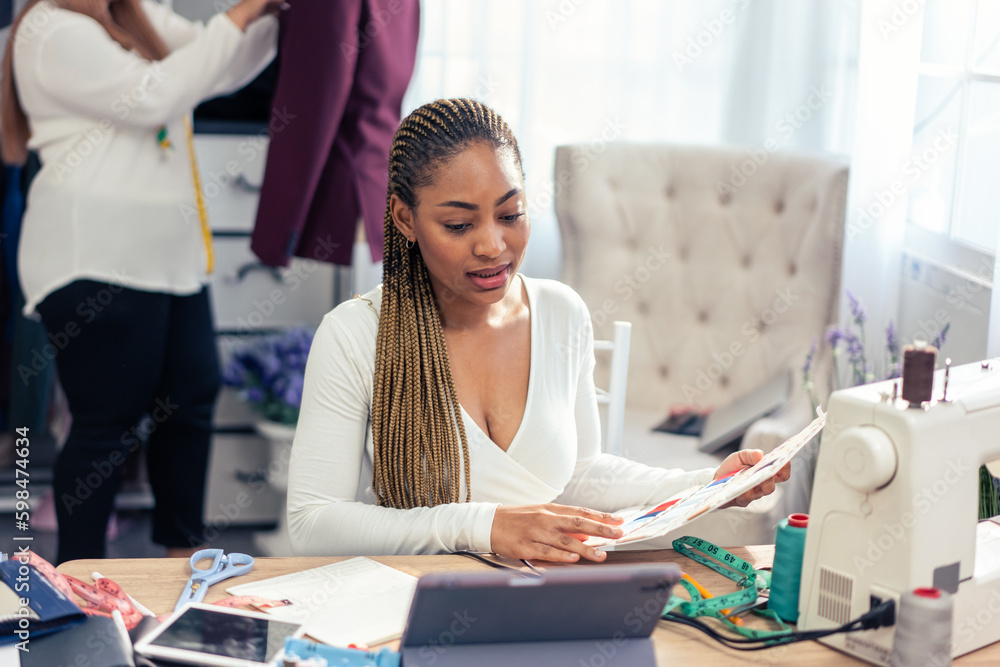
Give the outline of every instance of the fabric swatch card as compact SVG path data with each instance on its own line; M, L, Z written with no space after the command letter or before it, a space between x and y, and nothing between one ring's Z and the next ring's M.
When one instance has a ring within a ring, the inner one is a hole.
M818 417L799 433L766 454L756 465L700 486L689 488L662 502L652 506L632 508L619 513L625 520L622 526L625 535L616 539L592 537L584 543L597 548L607 548L615 545L639 542L663 536L681 528L703 514L721 508L746 492L777 474L799 451L821 431L825 424L827 415L817 408Z

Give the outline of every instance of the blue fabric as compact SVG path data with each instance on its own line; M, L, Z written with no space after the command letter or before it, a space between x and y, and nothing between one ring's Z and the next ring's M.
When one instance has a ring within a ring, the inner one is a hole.
M4 198L0 212L1 247L4 267L3 279L7 285L5 291L10 303L9 317L3 324L4 337L11 347L10 398L6 411L0 411L0 429L11 427L28 427L32 433L41 434L47 430L47 418L55 375L55 366L40 356L48 340L44 328L40 322L26 318L21 313L24 306L24 300L18 277L17 252L25 203L26 181L37 171L38 163L32 156L26 168L5 165L3 171Z
M13 309L19 301L20 288L17 271L17 250L21 225L25 204L25 199L21 187L22 168L18 166L3 166L3 203L0 209L0 229L2 233L0 246L3 254L4 276L12 308L11 316L5 324L5 335L8 340L13 340L14 324L18 310Z

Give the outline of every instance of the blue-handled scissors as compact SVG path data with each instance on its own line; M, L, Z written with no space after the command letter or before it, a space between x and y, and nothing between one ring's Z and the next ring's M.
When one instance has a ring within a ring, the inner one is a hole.
M192 573L175 607L174 612L191 602L199 602L203 600L210 586L225 579L245 574L251 571L254 563L254 558L248 555L240 553L232 553L225 555L223 549L201 549L191 556L190 563ZM198 568L197 563L205 559L213 559L212 565L205 569Z

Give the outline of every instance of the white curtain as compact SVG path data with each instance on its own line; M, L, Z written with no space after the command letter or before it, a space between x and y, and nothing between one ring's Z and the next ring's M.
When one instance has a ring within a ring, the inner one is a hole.
M910 13L901 13L898 0L862 0L859 21L860 31L858 52L859 72L851 153L852 161L849 180L843 270L844 286L860 299L867 308L869 319L868 332L879 332L866 336L868 359L881 358L885 353L883 331L890 320L898 322L901 280L902 251L906 220L906 197L896 196L892 190L907 175L902 171L910 158L913 145L913 119L916 106L917 78L923 17L923 3L913 3ZM842 298L840 322L850 321L847 300Z
M404 114L421 104L440 97L473 96L491 105L505 118L517 135L523 155L533 232L523 272L539 277L559 277L559 240L552 204L552 158L557 144L589 142L597 153L607 141L619 140L762 146L770 137L783 149L846 153L851 145L857 48L857 4L828 0L805 3L789 0L423 0L418 65L404 104Z

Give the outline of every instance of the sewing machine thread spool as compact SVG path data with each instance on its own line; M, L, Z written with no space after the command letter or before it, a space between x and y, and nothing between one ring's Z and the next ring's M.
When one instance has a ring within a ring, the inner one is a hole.
M923 402L930 401L932 397L933 383L933 375L936 362L937 348L922 342L918 342L914 345L905 346L903 354L902 383L902 398L910 403L910 407L919 408Z
M771 587L768 608L776 612L781 619L787 622L796 622L799 614L799 598L803 557L808 519L808 514L792 514L786 519L782 519L777 529Z
M948 593L935 588L917 588L902 595L896 621L893 645L889 667L946 667L952 664L951 651L951 640L953 605L952 598Z

